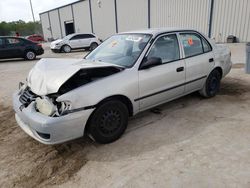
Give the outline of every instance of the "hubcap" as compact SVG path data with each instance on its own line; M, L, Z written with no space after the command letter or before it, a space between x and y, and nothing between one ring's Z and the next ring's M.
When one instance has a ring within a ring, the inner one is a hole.
M211 82L210 83L210 90L212 91L216 91L218 86L217 79L216 78L212 78Z
M34 59L35 54L32 52L28 52L27 54L27 58L30 59Z
M65 52L70 52L70 47L69 46L65 46L64 49Z
M99 125L101 133L106 136L111 136L113 135L120 129L121 125L121 118L120 113L116 110L110 110L106 112L102 115Z

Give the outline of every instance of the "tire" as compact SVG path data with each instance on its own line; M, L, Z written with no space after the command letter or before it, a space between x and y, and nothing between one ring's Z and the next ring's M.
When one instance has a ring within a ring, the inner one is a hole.
M92 42L89 48L90 51L93 51L97 46L98 48L98 44L94 42L93 44Z
M106 102L101 105L96 109L91 117L90 121L88 125L88 133L90 136L92 138L97 142L101 144L105 144L113 142L118 139L120 138L127 128L128 120L129 113L126 105L118 100L111 100Z
M65 53L70 53L71 51L71 47L69 45L65 45L62 47L62 51Z
M30 50L29 50L25 52L25 59L30 60L35 60L36 59L36 55L34 51Z
M221 76L222 76L219 71L215 69L215 70L212 71L208 77L204 86L202 90L199 91L200 95L206 98L210 98L216 96L216 95L219 91L220 87Z

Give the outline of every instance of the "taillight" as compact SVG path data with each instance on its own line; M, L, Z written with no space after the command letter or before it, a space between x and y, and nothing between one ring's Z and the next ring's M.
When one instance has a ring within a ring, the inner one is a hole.
M42 47L42 44L38 43L37 42L37 46Z

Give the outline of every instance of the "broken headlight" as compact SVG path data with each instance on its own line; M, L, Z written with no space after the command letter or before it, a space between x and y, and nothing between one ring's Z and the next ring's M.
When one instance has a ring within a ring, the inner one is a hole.
M53 104L52 100L51 100L48 98L42 98L38 97L37 99L36 97L36 109L43 114L48 116L52 116L56 111L57 110L55 105Z
M36 97L36 109L41 113L48 116L56 117L62 115L64 115L66 111L71 109L71 103L68 101L58 102L53 100L53 99L46 97L42 98L38 97L37 99Z

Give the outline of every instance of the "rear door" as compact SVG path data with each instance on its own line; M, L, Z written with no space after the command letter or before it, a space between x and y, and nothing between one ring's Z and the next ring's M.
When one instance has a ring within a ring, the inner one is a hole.
M95 37L94 36L89 34L81 34L80 37L81 47L89 47L90 45L91 39Z
M202 36L199 34L195 32L187 32L183 33L180 33L180 38L184 54L186 67L186 79L185 92L189 93L191 92L202 88L209 73L212 70L214 66L214 55L212 51L212 48L208 41Z
M181 59L178 40L176 34L165 34L158 37L150 49L148 54L146 56L147 59L154 57L161 58L162 62L162 65L155 66L147 69L139 70L139 98L134 101L140 101L140 110L144 110L162 103L172 99L176 98L184 93L185 71L185 61Z

